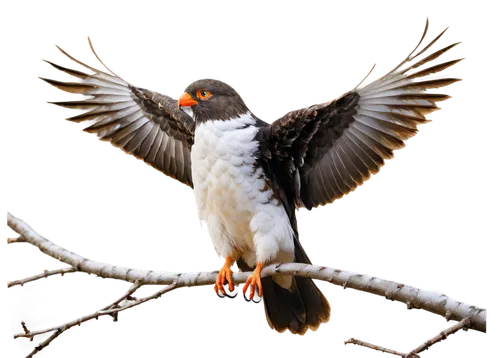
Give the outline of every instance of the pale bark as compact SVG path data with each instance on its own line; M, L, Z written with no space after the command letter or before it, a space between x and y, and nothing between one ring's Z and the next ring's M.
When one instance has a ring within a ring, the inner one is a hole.
M461 330L465 330L465 331L469 328L470 322L470 318L466 318L461 321L448 328L441 332L437 335L426 341L408 353L403 353L377 345L352 338L344 342L344 344L351 344L358 345L375 350L400 356L403 358L419 358L418 354L428 349L433 345L439 342L448 338L448 336L453 334Z
M212 270L184 271L180 272L147 269L116 264L97 260L66 249L40 233L24 220L7 211L7 227L16 235L4 241L9 244L26 244L36 248L39 252L64 266L58 269L44 270L36 274L7 281L6 288L21 287L34 282L57 276L82 273L105 280L119 281L132 284L125 293L110 304L66 322L13 335L13 339L24 339L45 334L51 335L38 345L28 354L37 354L60 335L72 328L90 320L97 319L107 316L114 318L120 313L158 298L174 289L181 288L206 287L215 284L218 271ZM312 265L293 263L267 265L262 271L261 277L284 274L309 277L320 282L325 282L338 287L372 295L379 298L405 304L408 309L417 309L444 318L448 323L461 322L461 325L453 326L462 329L465 323L470 330L483 333L488 333L488 315L486 307L475 305L450 296L442 291L424 289L407 283L399 282L372 274L325 265ZM159 289L154 294L137 298L133 295L139 288L148 286L166 286ZM250 272L234 272L233 279L234 284L243 284L249 276ZM384 350L367 344L363 345L357 337L351 337L347 343L358 344L366 349Z

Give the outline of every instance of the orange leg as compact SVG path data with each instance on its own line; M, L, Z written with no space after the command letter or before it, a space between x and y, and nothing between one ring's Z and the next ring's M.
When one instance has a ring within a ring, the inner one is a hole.
M215 283L214 289L219 297L219 292L226 296L226 293L223 285L227 280L230 292L234 291L234 284L233 284L231 267L234 262L229 256L225 258L225 262L223 266L220 270L217 276L216 285Z
M243 294L245 295L248 288L250 285L250 297L249 295L250 300L252 300L255 294L255 288L257 285L258 289L258 296L262 297L263 295L263 290L261 281L261 277L260 277L263 265L262 262L258 262L256 267L251 275L247 280L243 288Z

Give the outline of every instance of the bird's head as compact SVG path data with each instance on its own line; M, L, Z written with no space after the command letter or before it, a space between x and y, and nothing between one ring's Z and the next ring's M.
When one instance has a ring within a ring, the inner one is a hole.
M238 117L248 112L248 109L243 101L236 91L228 85L220 81L211 79L205 79L194 82L188 86L183 94L178 101L178 107L184 111L189 112L189 107L192 111L192 115L196 122L200 123L212 120L230 120Z

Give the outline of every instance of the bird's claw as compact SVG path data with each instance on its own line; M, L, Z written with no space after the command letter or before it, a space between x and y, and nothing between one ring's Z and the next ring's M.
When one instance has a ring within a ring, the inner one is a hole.
M260 303L261 299L255 300L253 297L249 299L249 298L246 297L246 293L244 290L243 295L243 296L246 302L253 302L257 304L258 303ZM260 291L257 285L257 296L254 297L262 297L262 294L261 296Z
M236 297L237 293L233 296L227 294L224 285L227 283L230 292L234 292L234 286L232 278L232 272L230 268L232 264L231 258L226 258L226 262L219 272L217 276L216 282L214 286L214 289L218 297L222 298L227 297L232 299Z
M257 287L257 297L263 297L263 291L261 279L260 275L262 268L262 263L258 263L254 271L249 277L246 282L243 288L243 294L246 301L248 302L252 301L256 303L261 302L253 299L255 295L255 290ZM247 299L246 295L246 291L250 286L250 290L249 299Z

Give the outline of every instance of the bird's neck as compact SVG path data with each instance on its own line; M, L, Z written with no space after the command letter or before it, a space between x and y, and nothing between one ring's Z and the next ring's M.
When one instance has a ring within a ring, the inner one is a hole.
M199 121L195 118L197 124L197 128L202 127L210 126L216 128L218 131L223 132L231 131L248 128L250 126L254 126L257 120L251 112L247 110L247 112L228 119L216 119L218 118L203 120L205 121Z

